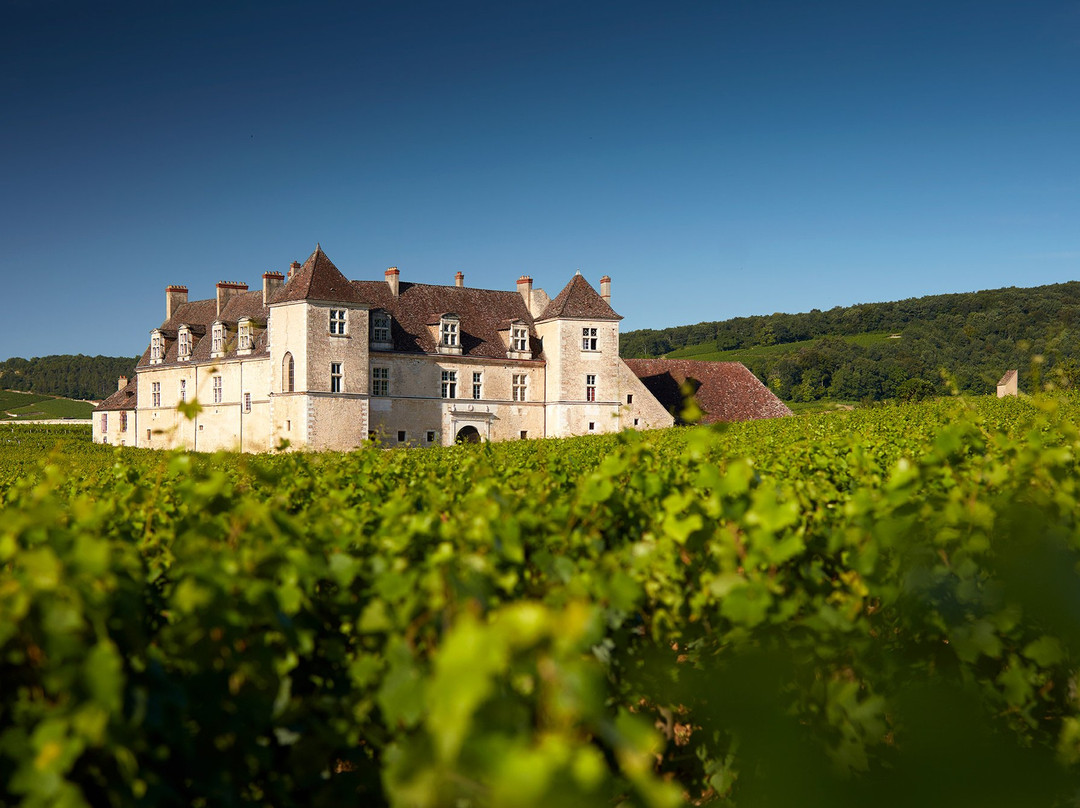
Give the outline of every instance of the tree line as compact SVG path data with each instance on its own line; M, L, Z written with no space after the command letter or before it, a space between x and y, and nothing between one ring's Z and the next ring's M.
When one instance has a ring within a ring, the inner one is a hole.
M1018 369L1021 389L1032 390L1051 382L1060 388L1080 385L1080 281L1029 288L1007 288L968 293L929 296L884 303L863 304L795 314L780 313L662 329L630 331L621 336L621 352L626 357L662 356L694 346L713 352L775 346L779 348L742 361L781 398L792 401L914 399L956 391L974 394L989 393L1006 370ZM897 338L856 343L844 338L869 333L890 334ZM812 340L809 345L794 345L786 352L781 346Z
M27 359L15 357L0 362L0 388L77 399L103 399L117 390L117 379L121 376L133 377L138 357L126 357L88 356L80 355L54 355Z

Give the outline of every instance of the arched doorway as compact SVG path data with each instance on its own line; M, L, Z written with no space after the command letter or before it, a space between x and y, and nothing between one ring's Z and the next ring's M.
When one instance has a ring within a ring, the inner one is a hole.
M479 443L481 439L480 433L474 426L466 425L456 433L455 443Z

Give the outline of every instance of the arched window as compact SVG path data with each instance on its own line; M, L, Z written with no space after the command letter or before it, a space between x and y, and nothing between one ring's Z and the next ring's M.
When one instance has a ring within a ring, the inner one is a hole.
M295 379L294 376L294 361L291 353L287 352L284 356L282 370L282 381L283 391L288 392L293 392Z

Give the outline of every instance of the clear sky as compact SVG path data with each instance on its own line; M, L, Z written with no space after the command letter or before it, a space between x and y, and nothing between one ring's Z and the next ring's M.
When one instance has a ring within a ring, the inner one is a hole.
M1080 1L852 0L649 0L370 2L0 0L0 358L65 353L136 355L164 316L164 286L187 284L193 299L210 297L218 279L261 283L261 274L306 258L318 241L348 278L375 279L396 264L404 281L450 284L459 269L470 286L510 289L524 272L554 296L578 268L594 286L608 273L624 330L979 289L1060 282L1080 278Z

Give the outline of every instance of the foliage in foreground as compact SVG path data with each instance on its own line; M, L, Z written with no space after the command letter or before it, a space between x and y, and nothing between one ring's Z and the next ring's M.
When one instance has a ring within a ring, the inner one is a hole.
M71 441L54 450L50 431L0 444L0 802L28 805L521 805L676 804L685 800L737 805L1072 804L1080 755L1080 698L1075 675L1080 632L1076 400L1008 400L909 405L732 427L450 449L253 457L165 454Z

